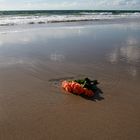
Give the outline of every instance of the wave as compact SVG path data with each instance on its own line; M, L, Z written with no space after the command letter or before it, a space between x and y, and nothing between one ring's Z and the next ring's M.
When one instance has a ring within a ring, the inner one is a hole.
M42 24L62 22L69 22L86 21L105 20L106 20L122 18L133 18L137 17L140 18L140 12L116 12L108 11L104 12L86 11L80 11L74 12L76 11L71 12L65 11L66 12L58 11L51 11L53 12L48 13L50 12L43 13L39 12L32 13L34 12L29 13L31 12L16 12L13 14L5 14L1 12L0 13L0 26L9 26L25 24Z

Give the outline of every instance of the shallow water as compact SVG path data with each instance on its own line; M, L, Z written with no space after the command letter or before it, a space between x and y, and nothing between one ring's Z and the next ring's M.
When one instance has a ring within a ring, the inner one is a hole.
M73 69L83 67L84 69L87 65L91 67L81 74L88 74L88 71L96 71L96 67L103 69L104 73L108 71L113 71L115 67L116 73L122 71L125 73L122 75L139 81L140 52L140 27L139 23L133 23L132 22L128 23L113 24L97 25L72 26L56 27L45 27L34 29L29 28L20 30L11 30L11 33L0 34L0 67L8 67L17 64L39 68L36 66L39 65L45 66L46 62L53 63L57 63L57 65L77 65ZM61 72L64 70L61 66Z

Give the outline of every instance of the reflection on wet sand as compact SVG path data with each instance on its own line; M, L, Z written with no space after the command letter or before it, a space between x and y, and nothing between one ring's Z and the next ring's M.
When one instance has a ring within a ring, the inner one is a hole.
M55 61L63 61L65 58L65 56L61 54L54 53L50 55L50 60Z
M125 47L120 48L120 52L123 57L128 61L126 62L134 62L134 63L138 61L139 61L140 57L139 53L140 55L140 48L136 46L127 46Z
M116 62L120 61L120 58L123 57L125 57L123 58L127 61L125 62L129 62L133 61L134 63L140 60L140 49L138 45L140 44L140 41L133 38L130 38L128 39L121 44L117 48L113 48L115 49L110 53L109 58L110 62Z
M129 64L129 68L128 72L133 76L137 76L138 72L138 68L140 61L140 49L139 47L140 41L135 38L131 37L127 37L129 38L121 44L117 48L113 48L115 49L108 55L109 59L110 62L113 63L120 63L120 61L122 61Z
M91 139L95 138L97 140L125 140L140 139L139 130L140 132L140 115L139 111L140 101L139 87L140 79L139 75L140 57L140 24L133 26L126 23L124 25L118 24L93 25L81 27L82 26L68 27L47 27L27 30L23 31L0 34L0 140L44 140L48 139L57 140L70 139L74 140ZM84 78L86 77L99 80L99 87L103 92L104 100L97 100L97 102L69 94L64 93L60 86L62 80Z

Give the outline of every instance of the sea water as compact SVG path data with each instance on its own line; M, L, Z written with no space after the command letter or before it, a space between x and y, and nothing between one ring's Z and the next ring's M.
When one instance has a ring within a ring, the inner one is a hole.
M0 11L0 26L11 26L15 25L32 24L44 24L58 22L69 22L86 21L98 21L119 19L134 18L140 18L140 11L132 11L110 10L37 10L31 11L31 10L29 11Z

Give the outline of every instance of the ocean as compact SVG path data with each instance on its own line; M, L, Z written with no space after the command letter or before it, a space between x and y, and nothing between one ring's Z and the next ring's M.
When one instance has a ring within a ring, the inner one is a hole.
M110 20L126 18L140 18L140 10L132 11L116 10L36 10L32 11L0 11L0 26L11 26L15 25L32 24L44 24L58 22L70 22L85 21L89 21L106 20Z

